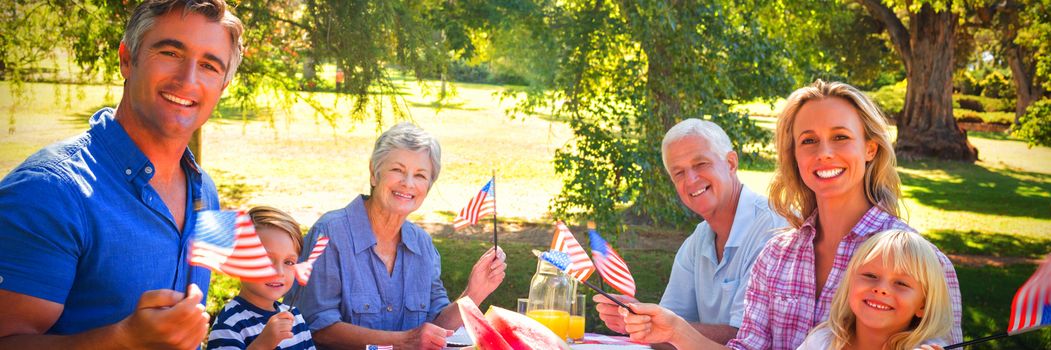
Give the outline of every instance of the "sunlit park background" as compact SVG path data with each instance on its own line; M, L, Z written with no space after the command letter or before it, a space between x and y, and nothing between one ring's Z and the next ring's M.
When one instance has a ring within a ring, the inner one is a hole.
M1051 104L1048 99L1050 27L1047 1L1010 1L1002 8L976 1L935 12L927 5L904 9L894 2L804 1L789 5L776 2L718 1L702 4L571 1L425 2L308 2L287 0L236 2L248 28L246 61L211 120L202 128L198 160L216 182L225 208L241 208L265 204L287 210L307 229L322 213L345 206L356 194L368 192L368 156L379 132L399 121L412 121L438 136L443 148L442 173L423 206L409 218L428 229L443 257L443 279L452 295L461 292L472 264L491 242L491 223L454 234L451 218L495 171L501 242L510 259L507 279L485 303L513 308L516 298L526 296L536 261L528 251L549 245L552 221L564 218L586 246L583 222L595 219L635 273L642 301L659 301L677 248L699 219L685 214L659 164L659 139L668 125L689 116L710 119L726 126L746 159L739 174L747 186L762 194L768 187L775 163L771 133L784 96L816 78L847 81L867 91L900 128L912 131L898 143L907 221L952 258L961 279L965 338L977 338L1005 330L1012 295L1051 248ZM114 106L123 93L114 59L129 4L94 1L63 3L26 1L0 14L4 28L0 89L0 174L6 174L39 148L86 130L89 116L103 106ZM954 61L942 64L948 73L908 70L926 57L903 53L885 27L904 30L904 36L936 37L931 28L907 27L911 17L922 14L962 21L953 40ZM992 349L1051 348L1051 331L1043 330L977 346ZM214 277L208 307L213 314L239 289L236 280ZM945 97L940 105L908 102L908 89ZM91 26L67 18L94 18L109 12L116 22ZM948 74L953 86L946 92L922 77ZM875 6L896 10L899 29L890 18L871 15ZM588 331L605 332L596 316L589 315Z

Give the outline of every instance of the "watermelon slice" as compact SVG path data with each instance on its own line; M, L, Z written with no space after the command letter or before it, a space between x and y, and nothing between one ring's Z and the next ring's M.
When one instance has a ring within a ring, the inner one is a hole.
M483 350L513 350L513 348L507 343L502 335L488 322L472 299L468 297L462 297L456 301L460 314L461 318L468 333L478 349Z
M491 306L484 316L489 323L504 339L513 350L560 349L568 350L569 346L552 331L541 323L527 316L496 306Z

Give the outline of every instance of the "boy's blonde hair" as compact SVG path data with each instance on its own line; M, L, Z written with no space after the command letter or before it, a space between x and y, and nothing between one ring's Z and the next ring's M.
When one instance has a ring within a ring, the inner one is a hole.
M865 95L853 86L843 83L818 80L809 86L798 89L789 96L777 122L775 142L778 159L778 164L770 189L769 201L772 208L795 228L800 227L807 217L813 213L816 208L816 197L813 191L807 187L800 176L794 152L795 142L792 128L798 112L805 103L828 98L840 98L851 104L856 110L864 127L865 141L874 141L878 146L874 158L865 164L864 191L867 199L871 204L892 215L899 218L900 180L895 170L896 162L894 151L888 135L886 119L877 106Z
M947 339L953 325L952 309L944 270L937 255L936 249L932 244L916 233L903 230L893 229L875 234L860 246L851 259L831 303L829 319L815 328L828 327L832 335L829 349L842 349L855 339L856 317L849 306L850 280L855 277L860 266L882 256L884 265L897 273L903 273L912 277L920 284L919 288L924 296L923 310L925 315L921 318L915 317L907 330L893 335L888 340L884 349L914 349L927 340L938 339Z
M272 227L288 234L293 243L294 250L298 255L302 251L303 241L300 225L288 214L275 208L267 206L256 206L248 212L256 228L267 227Z

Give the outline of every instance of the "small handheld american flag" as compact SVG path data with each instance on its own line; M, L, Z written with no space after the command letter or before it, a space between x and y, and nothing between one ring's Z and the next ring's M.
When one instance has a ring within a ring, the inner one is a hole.
M594 266L587 254L571 233L568 228L562 221L558 221L555 226L556 227L551 247L551 249L563 252L569 256L570 264L568 268L567 274L576 279L582 281L588 279L594 271Z
M1051 261L1045 261L1042 267L1021 286L1014 296L1012 303L1008 332L1011 335L1022 333L1041 328L1051 326L1051 288Z
M490 214L496 215L494 184L495 178L491 178L476 195L469 202L466 206L462 208L460 212L454 220L454 229L459 230L467 226L476 224L480 218Z
M603 279L619 292L634 297L636 289L635 283L626 263L607 241L606 241L593 229L589 229L589 238L592 256L595 266Z
M956 349L996 339L1015 335L1051 326L1051 255L1048 255L1034 274L1019 288L1012 301L1010 318L1007 331L984 337L946 346L945 349Z
M190 264L208 268L213 271L239 278L243 281L256 282L269 280L279 275L275 269L253 226L250 216L243 211L226 211L211 210L198 212L195 230L195 236L192 240L190 255Z
M307 260L296 264L295 267L296 278L299 285L304 286L306 285L312 272L313 264L326 248L329 242L329 238L322 234L317 240Z
M550 264L562 271L568 274L572 264L570 255L564 252L555 250L551 250L544 252L539 252L534 250L534 254L537 254L541 260ZM578 279L578 281L622 307L623 307L635 315L635 311L630 307L618 299L610 295L606 292L590 283L585 279Z

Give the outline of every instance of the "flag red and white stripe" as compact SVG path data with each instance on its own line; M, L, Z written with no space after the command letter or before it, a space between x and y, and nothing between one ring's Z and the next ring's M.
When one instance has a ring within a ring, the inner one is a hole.
M603 279L611 286L621 293L626 295L635 296L636 288L635 282L630 272L626 263L620 255L613 249L611 245L600 236L594 229L589 230L589 241L595 266Z
M1012 303L1008 334L1013 335L1045 327L1051 325L1051 288L1051 260L1045 260L1043 264L1026 283L1021 286L1015 295Z
M195 236L191 245L190 260L191 265L203 266L217 272L240 278L242 281L259 282L276 278L278 274L259 238L249 215L243 211L223 211L211 210L198 212L195 230Z
M454 221L454 229L459 230L470 225L476 224L481 217L492 214L496 215L495 202L495 193L493 189L495 178L491 178L476 195L469 202L466 206L462 208L460 212Z
M317 240L307 260L296 264L295 267L296 278L299 285L304 286L306 285L312 272L313 264L326 248L329 242L329 238L322 234Z
M594 271L595 267L585 251L562 221L558 221L555 225L555 231L551 247L551 249L563 252L569 255L570 261L570 265L567 274L579 281L584 281L588 279Z

